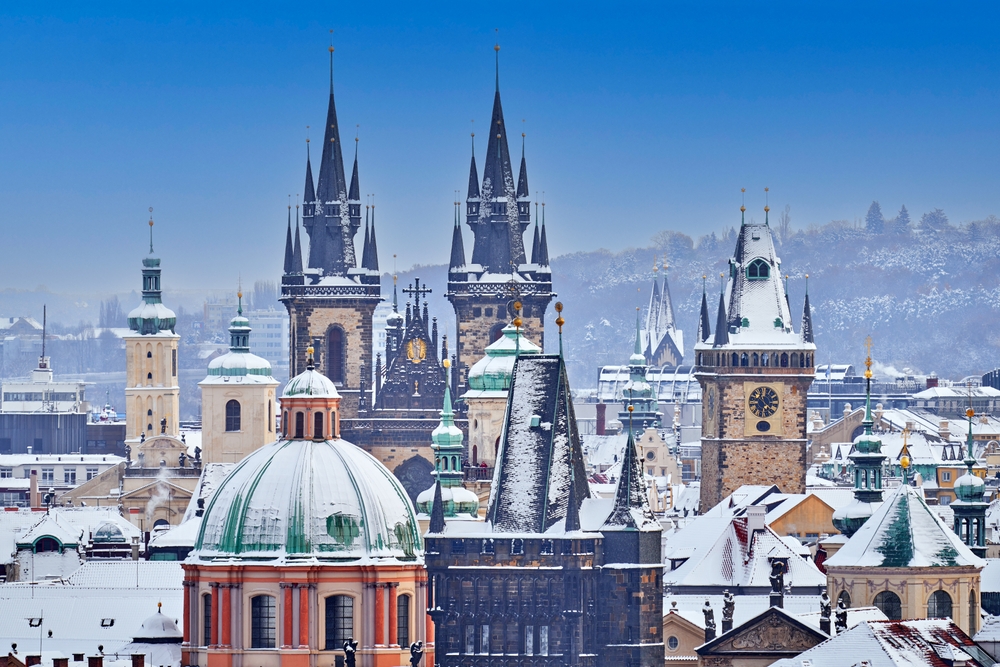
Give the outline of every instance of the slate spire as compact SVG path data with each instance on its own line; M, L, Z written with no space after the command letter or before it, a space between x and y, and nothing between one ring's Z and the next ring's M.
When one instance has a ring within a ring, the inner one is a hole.
M478 199L480 196L479 181L475 155L474 148L474 140L475 134L472 132L472 152L468 188L467 199Z
M289 203L288 208L288 217L286 235L286 239L284 257L284 274L288 274L292 273L294 251L292 238L291 223L291 206Z
M539 253L540 239L540 235L538 213L538 201L535 202L536 212L532 246L531 261L532 263L537 264L540 257Z
M703 276L703 295L700 314L699 325L699 332L698 336L699 340L703 342L708 341L711 334L708 305L707 304L707 290L705 284L705 276Z
M724 294L720 292L719 304L717 317L716 330L714 342L714 346L718 347L729 343L728 330L728 326Z
M291 272L295 274L299 274L303 273L302 256L299 225L299 207L297 204L296 209L296 221Z
M365 219L365 234L363 243L361 267L367 270L370 254L370 234L369 227L370 223L369 218L369 206L366 204L365 211L366 214Z
M347 195L347 185L345 177L344 164L333 87L333 46L330 47L331 61L330 67L331 75L330 91L319 177L316 195L323 204L339 201Z
M539 244L538 258L533 257L533 262L541 266L549 266L549 258L547 246L547 239L545 223L545 205L543 201L542 208L542 220Z
M529 196L526 164L525 155L525 133L522 133L522 155L520 165L517 189L516 195L518 199Z
M436 479L435 488L433 501L430 520L428 528L428 532L434 534L439 534L444 532L445 528L444 511L442 495L442 489L440 479Z
M450 269L456 269L465 266L465 257L464 244L460 225L459 206L460 204L456 201L451 252Z
M307 158L306 177L304 193L304 203L311 204L316 201L316 194L314 186L314 180L311 165L311 161L309 145L309 141L307 138Z
M374 194L371 206L371 235L369 251L370 250L369 260L364 268L374 272L379 272L379 267L377 241L375 217L375 213Z
M811 311L808 292L808 275L806 278L806 287L803 311L801 329L802 339L804 343L814 343L814 339L813 328L811 318Z
M655 523L648 501L642 468L638 457L631 427L623 455L621 472L616 490L613 508L602 528L639 529L650 523Z
M356 149L354 159L351 182L348 197L350 201L360 202L360 195L358 169L358 139L356 136Z

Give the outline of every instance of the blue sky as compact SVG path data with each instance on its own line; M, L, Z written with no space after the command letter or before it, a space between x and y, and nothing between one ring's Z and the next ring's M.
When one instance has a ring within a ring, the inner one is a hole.
M550 254L644 245L659 229L676 229L697 236L738 222L739 188L746 186L748 211L760 218L765 185L770 187L772 210L791 205L793 227L861 217L875 198L889 215L905 203L913 217L939 206L957 223L1000 212L997 183L998 85L997 11L991 6L785 3L586 4L576 3L325 3L273 6L251 3L107 3L83 10L74 3L14 3L0 10L0 288L48 287L60 291L122 290L137 287L149 205L155 208L157 243L168 284L180 288L219 288L280 274L287 195L302 192L306 126L322 127L327 93L327 30L335 29L337 102L342 129L360 125L361 192L377 194L381 267L391 269L393 252L401 266L447 262L454 191L467 183L470 129L488 121L492 98L494 28L499 28L501 90L510 134L524 121L531 189L547 193Z

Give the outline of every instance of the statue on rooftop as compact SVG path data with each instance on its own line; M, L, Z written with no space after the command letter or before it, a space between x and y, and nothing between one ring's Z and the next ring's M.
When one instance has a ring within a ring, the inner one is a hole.
M353 637L348 637L344 644L343 649L345 653L345 662L347 667L356 667L356 653L358 645L358 642L354 641Z
M772 563L770 576L769 576L773 594L782 594L784 587L783 577L784 573L784 564L779 560L774 560Z
M419 665L423 655L422 641L411 643L410 648L410 652L411 656L409 660L411 667L419 667Z
M840 599L837 606L835 622L835 627L838 634L847 630L847 608L843 599Z

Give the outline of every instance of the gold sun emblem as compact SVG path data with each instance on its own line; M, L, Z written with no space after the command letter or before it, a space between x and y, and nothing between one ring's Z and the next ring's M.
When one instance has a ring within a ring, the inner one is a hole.
M407 358L412 362L418 364L422 362L426 357L426 342L421 339L415 339L408 342L407 347Z

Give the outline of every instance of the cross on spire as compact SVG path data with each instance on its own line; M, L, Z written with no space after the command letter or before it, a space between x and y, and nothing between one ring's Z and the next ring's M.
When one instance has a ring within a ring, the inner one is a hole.
M433 289L426 287L421 287L420 280L419 278L415 278L415 282L408 287L403 289L404 294L410 295L414 295L415 307L419 310L421 296L431 293Z

